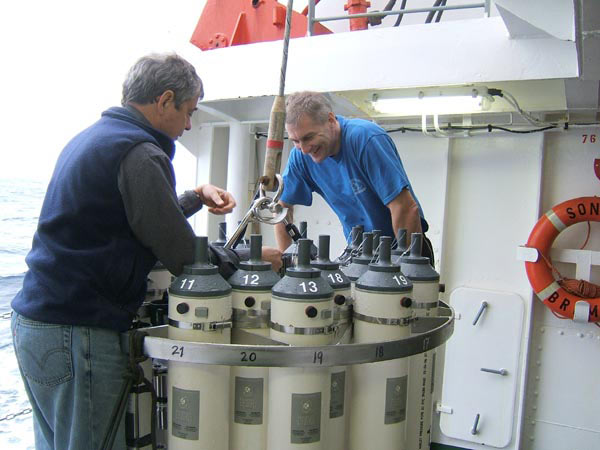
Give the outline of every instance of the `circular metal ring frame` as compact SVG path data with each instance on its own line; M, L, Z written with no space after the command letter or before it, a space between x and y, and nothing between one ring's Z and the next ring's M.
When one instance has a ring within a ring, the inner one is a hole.
M153 358L184 363L238 366L277 367L326 367L352 365L385 361L407 357L426 352L444 344L452 335L454 328L454 311L447 305L440 301L440 316L432 317L421 317L416 322L424 332L398 340L358 344L340 344L319 346L257 345L218 344L171 340L164 338L147 336L144 340L144 354Z

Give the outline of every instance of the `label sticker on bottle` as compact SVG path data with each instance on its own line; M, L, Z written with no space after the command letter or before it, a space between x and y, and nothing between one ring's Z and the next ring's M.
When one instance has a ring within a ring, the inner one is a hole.
M316 393L302 394L292 394L291 411L291 444L302 444L320 442L321 408L321 392Z
M386 381L385 412L384 424L392 424L401 422L406 419L407 387L408 376L402 376L404 377L388 378Z
M173 436L188 440L199 440L199 412L200 392L191 390L180 389L174 386L172 388L172 409L173 407L171 428Z
M264 378L248 378L235 376L235 388L234 421L236 423L250 425L261 425L263 422L263 400Z
M336 418L344 416L344 407L345 381L346 371L344 370L339 372L331 374L330 404L329 413L329 418Z

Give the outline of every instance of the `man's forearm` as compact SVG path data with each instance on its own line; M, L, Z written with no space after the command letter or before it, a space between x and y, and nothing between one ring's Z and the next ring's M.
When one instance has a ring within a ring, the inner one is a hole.
M391 214L392 225L396 237L399 229L406 229L407 231L408 243L412 234L422 232L420 215L418 206L407 189L405 189L391 202L387 205Z
M286 230L286 226L282 223L275 224L275 237L278 249L283 253L292 243L292 239ZM293 213L293 206L280 201L279 203L282 207L287 208L287 212L286 219L289 223L293 223L294 218Z
M408 211L405 215L399 209L396 214L392 213L392 223L395 235L397 237L399 229L407 229L407 242L410 243L412 233L420 233L422 232L420 216L417 209L416 211Z
M277 244L277 248L283 253L292 243L292 239L287 232L283 223L279 223L274 226L275 228L275 237Z
M199 197L197 193L192 190L187 190L177 198L182 211L185 217L188 218L197 212L202 208L202 202Z

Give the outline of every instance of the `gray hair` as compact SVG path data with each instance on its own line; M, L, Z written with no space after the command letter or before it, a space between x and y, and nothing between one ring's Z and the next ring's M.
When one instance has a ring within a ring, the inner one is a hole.
M310 91L304 91L291 94L286 98L286 124L296 125L301 116L305 114L318 124L324 124L328 119L329 113L333 112L331 104L323 94Z
M183 103L193 98L197 95L202 99L203 91L202 81L191 64L176 54L152 54L140 58L129 71L123 84L122 101L123 106L132 103L143 105L152 103L166 91L171 89L174 93L175 103L177 109Z

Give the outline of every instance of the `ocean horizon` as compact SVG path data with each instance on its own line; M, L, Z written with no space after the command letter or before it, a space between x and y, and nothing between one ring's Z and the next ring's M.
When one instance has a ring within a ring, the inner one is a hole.
M4 179L0 180L0 364L4 373L0 385L0 419L8 418L0 422L0 449L35 449L32 415L29 411L20 415L16 415L30 408L14 353L10 328L10 302L21 288L26 270L25 258L31 246L47 184L46 181L27 179Z

